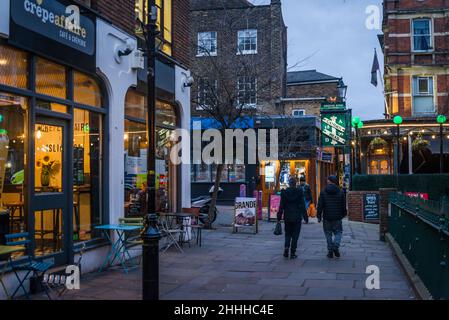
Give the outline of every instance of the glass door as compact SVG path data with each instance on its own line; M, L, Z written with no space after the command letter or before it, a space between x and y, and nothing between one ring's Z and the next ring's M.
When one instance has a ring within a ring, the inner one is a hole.
M71 225L70 216L68 220L70 192L68 183L69 179L68 172L68 146L67 141L68 127L66 122L62 120L43 118L37 118L34 127L34 161L33 170L34 190L31 203L31 216L34 238L34 253L36 257L41 257L54 256L56 264L63 264L67 262L69 248L68 235Z

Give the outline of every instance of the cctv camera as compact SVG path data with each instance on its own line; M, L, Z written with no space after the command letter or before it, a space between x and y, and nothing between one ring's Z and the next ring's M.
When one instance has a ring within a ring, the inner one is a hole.
M194 78L191 76L189 76L185 78L184 83L184 87L191 87L194 83Z

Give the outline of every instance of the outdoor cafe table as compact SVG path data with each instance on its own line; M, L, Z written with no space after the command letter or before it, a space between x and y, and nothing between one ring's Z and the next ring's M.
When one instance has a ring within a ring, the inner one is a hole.
M3 260L3 257L8 258L4 260L8 261L4 264L4 268L0 274L0 284L1 284L6 295L9 300L10 296L4 283L3 280L4 275L6 272L10 255L17 252L24 251L26 247L20 246L10 246L0 245L0 257L0 261Z
M115 225L106 225L96 226L95 229L102 230L111 245L111 249L99 270L100 273L104 268L113 266L114 262L117 260L125 272L125 273L129 272L126 266L126 254L130 259L131 257L128 250L125 244L125 233L142 229L142 226ZM111 236L111 231L117 235L117 236L114 242Z

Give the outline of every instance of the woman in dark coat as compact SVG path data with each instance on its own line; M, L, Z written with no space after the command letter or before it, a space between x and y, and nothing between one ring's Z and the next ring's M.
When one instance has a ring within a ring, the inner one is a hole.
M306 212L304 196L302 189L297 187L297 182L295 178L289 178L289 187L281 192L281 198L280 209L277 216L279 222L284 218L285 228L285 236L284 257L288 258L290 253L290 258L293 259L297 258L296 251L301 228L302 218Z

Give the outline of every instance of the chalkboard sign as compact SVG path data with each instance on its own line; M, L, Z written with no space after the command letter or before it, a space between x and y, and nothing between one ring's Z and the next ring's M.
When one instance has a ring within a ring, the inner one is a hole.
M379 218L379 195L374 193L369 193L364 195L364 219L367 220L378 220Z

